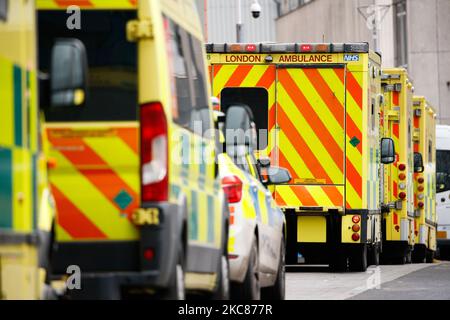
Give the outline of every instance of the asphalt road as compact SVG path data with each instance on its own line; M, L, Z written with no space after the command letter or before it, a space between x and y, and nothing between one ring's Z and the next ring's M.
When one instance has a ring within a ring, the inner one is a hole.
M333 300L356 299L386 299L390 300L401 299L450 299L450 262L439 262L432 264L387 265L377 267L373 266L364 273L347 272L343 273L335 273L329 272L327 267L318 266L287 267L286 288L287 292L286 298L290 300Z
M396 300L400 299L413 300L450 300L450 263L447 262L425 268L381 285L381 289L371 289L353 297L350 299L379 300Z

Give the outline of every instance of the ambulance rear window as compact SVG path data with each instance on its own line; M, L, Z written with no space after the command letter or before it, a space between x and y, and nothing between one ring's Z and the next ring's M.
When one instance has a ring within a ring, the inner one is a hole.
M87 103L83 108L46 111L46 121L70 122L81 121L131 121L137 119L137 54L136 43L128 42L126 36L126 25L128 21L136 18L136 12L121 10L81 11L79 28L68 28L68 15L64 9L60 11L40 11L38 15L39 33L39 69L43 72L48 72L52 46L57 38L76 38L82 41L86 48L88 59L88 82Z
M267 148L268 140L268 91L264 88L257 88L234 87L223 89L221 93L221 108L224 113L230 105L243 104L248 105L252 111L258 134L258 150L263 150Z

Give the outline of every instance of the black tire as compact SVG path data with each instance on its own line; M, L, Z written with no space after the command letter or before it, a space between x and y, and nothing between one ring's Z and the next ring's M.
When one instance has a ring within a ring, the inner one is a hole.
M163 295L162 298L168 300L183 300L186 298L185 283L185 269L183 249L182 251L180 248L179 252L177 262L172 273L169 287Z
M285 242L284 237L281 239L280 252L280 256L276 280L273 286L267 287L261 289L261 295L262 299L267 300L285 300Z
M436 251L428 250L427 248L426 257L426 263L432 263L434 262L435 252Z
M412 262L415 263L425 263L426 259L426 248L421 246L416 246L413 251L412 254Z
M354 249L350 256L349 263L349 267L350 271L359 272L364 272L367 270L368 264L368 249L366 244L363 244L363 245L359 247Z
M380 265L380 246L378 243L372 245L370 250L369 251L369 258L368 263L369 267L371 265L377 266Z
M248 266L246 274L243 283L232 283L232 291L231 291L233 299L244 300L260 300L261 296L261 292L259 274L259 256L257 242L255 238L252 243L250 253Z
M405 252L405 254L401 256L397 256L392 258L392 264L397 265L405 265L407 261L407 255Z
M408 264L411 264L412 262L412 250L408 250L408 252L407 252L405 257L406 259L406 261L404 261Z
M230 291L229 268L229 263L228 258L226 254L221 255L220 267L219 265L220 270L218 274L218 281L217 288L212 298L215 300L229 300L230 298Z

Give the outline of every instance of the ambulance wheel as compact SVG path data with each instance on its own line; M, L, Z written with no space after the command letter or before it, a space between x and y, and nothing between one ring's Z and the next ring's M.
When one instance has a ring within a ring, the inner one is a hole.
M431 250L428 250L427 248L426 257L426 263L433 263L434 261L435 252Z
M399 256L395 257L392 259L392 263L398 265L402 265L406 264L407 260L407 254L406 254Z
M357 249L356 247L352 253L351 251L349 267L350 271L359 272L364 272L367 270L368 264L368 253L367 246L368 245L364 244L363 245L358 247Z
M280 250L280 256L278 268L277 273L277 277L274 285L269 287L263 288L261 290L261 295L262 299L269 300L285 300L285 243L284 236L281 241Z
M426 259L426 248L418 245L414 248L412 255L412 259L413 263L425 263Z
M170 286L163 296L163 299L172 300L185 300L185 278L184 261L184 257L183 250L180 249L179 251L177 264L176 264L172 273Z
M243 283L232 283L232 295L233 299L244 300L260 300L261 296L260 280L259 273L259 259L258 248L256 239L254 239L252 243L247 270Z
M412 250L408 250L407 254L406 255L406 262L407 264L411 264L412 262Z
M229 268L229 263L228 258L224 253L221 257L220 266L220 271L217 278L218 278L218 286L212 298L215 300L229 300L230 298L230 291Z
M377 266L380 264L380 248L379 244L376 244L372 245L370 250L369 259L368 265L372 265Z

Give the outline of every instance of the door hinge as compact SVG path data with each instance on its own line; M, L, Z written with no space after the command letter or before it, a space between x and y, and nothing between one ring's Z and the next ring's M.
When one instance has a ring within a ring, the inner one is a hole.
M138 41L142 39L153 39L154 36L152 23L148 20L132 20L127 23L127 29L126 27L127 35L127 40L130 42L134 42Z

